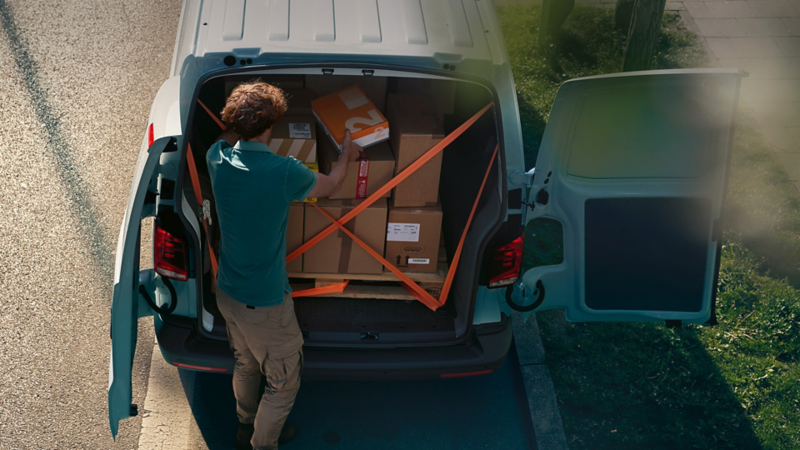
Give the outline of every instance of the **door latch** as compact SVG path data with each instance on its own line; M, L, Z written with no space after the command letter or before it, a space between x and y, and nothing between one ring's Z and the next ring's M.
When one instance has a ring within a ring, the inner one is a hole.
M522 312L529 312L534 310L542 304L545 296L545 288L541 280L537 280L533 293L526 292L524 282L520 281L514 285L507 287L505 296L508 304L512 309ZM525 302L532 301L532 303L525 305L520 303L520 301Z

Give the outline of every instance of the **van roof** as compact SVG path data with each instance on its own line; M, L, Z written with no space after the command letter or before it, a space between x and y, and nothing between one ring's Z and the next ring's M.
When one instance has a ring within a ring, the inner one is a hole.
M226 0L199 1L186 0L173 65L173 73L180 69L180 62L191 53L196 57L224 53L240 56L255 56L267 53L353 55L363 56L424 57L435 58L441 62L457 63L468 60L503 62L506 58L495 10L492 2L485 0L358 0L337 1L329 0L268 0L264 1Z

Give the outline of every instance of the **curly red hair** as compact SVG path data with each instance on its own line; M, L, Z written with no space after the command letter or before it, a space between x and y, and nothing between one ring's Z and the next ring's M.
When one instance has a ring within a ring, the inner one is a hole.
M242 139L250 140L264 133L282 118L287 108L287 103L282 90L267 83L255 81L237 86L230 95L222 112L222 119L230 129L240 135Z

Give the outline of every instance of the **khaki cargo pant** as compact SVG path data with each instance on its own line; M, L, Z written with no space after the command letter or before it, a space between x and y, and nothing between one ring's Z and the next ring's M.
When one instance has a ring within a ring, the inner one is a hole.
M217 296L218 307L226 321L229 341L236 359L233 380L233 388L237 404L237 415L241 423L254 423L255 430L251 443L254 449L277 449L279 436L286 419L293 406L300 384L303 361L302 349L303 339L295 314L291 295L285 294L283 304L265 307L253 307L237 301L218 289ZM262 373L266 378L266 387L260 402L257 397Z

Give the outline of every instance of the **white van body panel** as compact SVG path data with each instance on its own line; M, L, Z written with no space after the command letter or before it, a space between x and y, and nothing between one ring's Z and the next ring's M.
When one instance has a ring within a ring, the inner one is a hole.
M179 136L183 134L181 125L179 100L180 96L180 76L173 76L164 82L157 92L156 96L152 104L148 120L148 126L153 123L154 141L165 136Z
M420 72L476 77L495 90L503 138L503 154L508 174L524 170L522 136L515 87L508 55L493 0L266 0L255 2L224 0L185 0L182 12L172 65L172 75L182 78L182 96L189 97L200 79L208 73L229 71L250 66L296 67L286 73L319 73L319 67L336 67L336 75L345 74L344 67L363 64L371 69L381 66L408 69L401 76L429 76ZM188 121L190 100L181 104L181 121ZM525 184L517 184L514 179L509 180L508 189L522 188ZM223 64L224 58L234 56L234 65ZM363 76L360 70L354 70L352 75ZM523 212L511 209L511 214Z
M490 62L495 65L506 64L508 60L492 0L268 0L247 3L243 0L187 0L184 5L171 73L176 76L181 69L181 63L189 54L199 58L216 53L232 53L239 57L255 56L264 53L373 55L435 58L443 63L457 64L469 60Z

